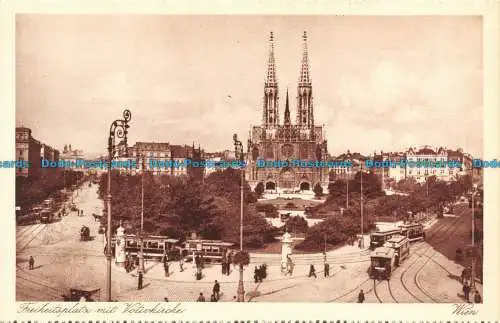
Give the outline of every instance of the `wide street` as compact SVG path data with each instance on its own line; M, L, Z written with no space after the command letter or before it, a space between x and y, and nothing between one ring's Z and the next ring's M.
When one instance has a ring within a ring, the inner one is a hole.
M356 302L359 290L364 289L366 302L433 303L450 303L463 302L460 279L462 267L445 257L426 242L418 242L412 246L410 255L394 273L389 281L375 282L368 278L369 252L353 246L346 246L327 253L327 260L330 265L330 277L323 277L323 256L319 254L302 254L293 256L296 266L292 277L282 275L279 269L280 254L251 254L251 265L244 270L246 301L264 302L285 301L338 302ZM77 207L84 210L84 217L78 217L74 211L59 222L17 227L17 254L16 293L17 301L57 301L72 288L89 290L102 289L95 299L106 300L106 260L103 251L105 241L103 235L97 234L99 223L92 217L92 213L102 214L102 201L97 198L97 184L89 187L85 184L73 197ZM186 263L184 272L180 272L178 263L172 262L170 266L171 276L165 277L162 265L153 261L147 263L143 290L137 290L137 279L136 272L127 273L113 263L112 282L112 299L120 301L163 301L166 296L171 301L195 301L201 291L209 299L214 281L218 280L221 285L221 301L233 301L237 288L239 273L233 267L229 276L222 276L220 265L207 266L203 271L204 277L199 281L195 281L194 270L190 264ZM428 241L432 241L434 246L446 243L458 228L469 225L461 215L469 210L464 207L452 218L437 222L428 231ZM264 263L268 264L268 276L263 283L253 283L253 267ZM81 242L79 232L82 225L89 226L93 240ZM315 264L317 278L307 276L310 264ZM35 260L35 270L28 270L28 260L31 255ZM477 284L478 289L482 294L482 286Z

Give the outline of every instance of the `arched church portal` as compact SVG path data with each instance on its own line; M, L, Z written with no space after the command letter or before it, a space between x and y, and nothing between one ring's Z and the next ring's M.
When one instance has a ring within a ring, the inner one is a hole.
M308 182L301 182L300 185L300 190L304 191L308 191L311 190L310 183Z
M267 181L269 182L266 182L265 187L266 190L275 190L276 188L276 183L271 181Z

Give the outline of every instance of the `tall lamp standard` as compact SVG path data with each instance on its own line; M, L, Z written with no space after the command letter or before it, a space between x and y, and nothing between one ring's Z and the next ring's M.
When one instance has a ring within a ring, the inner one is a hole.
M244 204L243 206L244 196L244 172L243 167L240 171L241 176L240 199L240 252L244 251L243 250L243 210ZM240 263L239 268L239 280L237 292L237 302L244 302L244 296L245 294L243 282L243 265L244 264ZM242 142L237 139L237 134L233 134L233 139L235 147L235 157L243 162L244 160L243 150L243 146Z
M349 177L349 173L347 173L346 180L346 209L350 208L349 207L349 182L350 178Z
M361 161L361 165L360 180L360 205L361 225L361 237L359 245L359 248L364 248L364 226L363 207L363 161Z
M145 157L142 153L141 156L142 161L141 180L141 219L140 228L139 241L140 245L139 256L139 264L138 273L143 273L145 272L144 261L144 249L143 251L144 246L143 237L144 215L144 174L146 165L145 161Z
M111 164L114 157L117 152L117 146L115 142L115 138L124 138L120 143L127 147L127 135L129 126L128 123L131 119L131 112L127 108L123 113L123 119L118 119L112 122L109 133L108 142L108 154L107 187L107 194L106 198L107 204L107 243L106 247L107 269L107 278L106 282L107 290L107 301L111 302L111 260L112 256L111 247L111 235L112 237L111 217Z
M472 257L471 278L471 286L470 284L471 289L470 291L472 295L475 295L475 280L476 260L475 239L475 205L474 196L477 188L477 184L473 184L472 197L471 195L472 203L472 215L471 224L472 246Z

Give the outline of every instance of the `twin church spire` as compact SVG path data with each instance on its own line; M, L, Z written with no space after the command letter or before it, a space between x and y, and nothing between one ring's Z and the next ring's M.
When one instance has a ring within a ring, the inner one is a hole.
M307 38L307 34L304 30L303 37L303 48L302 61L298 83L297 92L297 111L296 124L300 127L310 129L314 127L312 96L312 87L310 75L308 53ZM264 90L263 119L263 125L268 128L280 125L279 110L279 96L274 49L274 35L271 31L269 39L269 56L267 66L267 71ZM291 126L288 93L287 88L287 92L284 123Z

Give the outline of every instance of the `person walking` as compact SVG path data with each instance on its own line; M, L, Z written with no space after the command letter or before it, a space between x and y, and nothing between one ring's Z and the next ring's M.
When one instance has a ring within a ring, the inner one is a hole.
M143 288L143 274L141 273L139 273L138 278L138 290L142 290Z
M34 268L34 260L33 256L30 256L29 261L29 270L33 270Z
M179 266L180 272L183 272L184 271L183 264L184 266L184 261L182 257L181 257L179 261Z
M470 292L470 287L467 281L466 281L463 286L463 290L465 299L469 304L470 302L470 298L469 300Z
M219 299L220 285L216 279L213 287L213 293L218 301Z
M313 277L317 278L315 271L315 268L313 264L311 264L310 267L310 269L308 277L310 277L315 276Z
M358 303L363 303L365 299L364 293L363 290L360 290L359 294L358 295Z
M197 301L198 302L205 302L205 296L204 298L203 293L200 293L198 298Z
M324 268L324 277L329 277L329 271L330 267L328 263L325 263Z
M169 264L170 263L166 262L164 264L165 277L169 277Z

